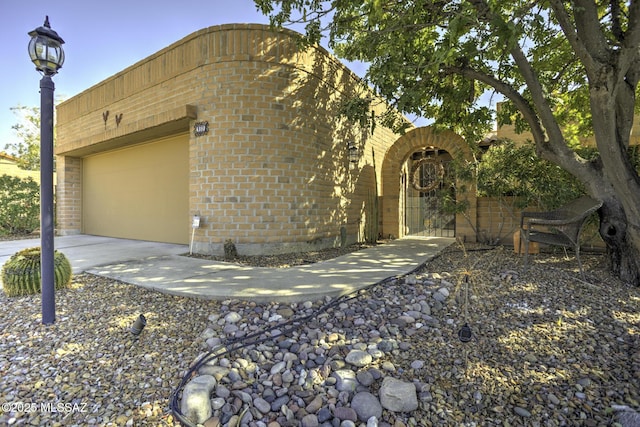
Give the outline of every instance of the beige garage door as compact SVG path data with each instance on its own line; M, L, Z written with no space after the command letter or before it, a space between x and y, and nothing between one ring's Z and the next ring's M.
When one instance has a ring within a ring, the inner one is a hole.
M188 243L189 236L188 185L189 174L188 155L188 133L148 143L89 156L83 159L83 230L86 234L184 244Z

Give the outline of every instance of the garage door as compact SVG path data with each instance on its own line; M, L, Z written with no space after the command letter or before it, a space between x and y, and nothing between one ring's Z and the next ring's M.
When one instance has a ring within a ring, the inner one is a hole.
M148 143L89 156L83 159L83 232L87 234L134 239L184 244L188 243L189 229L188 199L189 195L188 133Z

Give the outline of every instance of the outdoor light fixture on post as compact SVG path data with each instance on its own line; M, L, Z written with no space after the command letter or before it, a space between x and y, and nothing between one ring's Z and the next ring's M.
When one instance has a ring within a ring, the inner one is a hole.
M37 70L41 72L43 76L40 82L41 106L40 167L40 193L41 273L42 311L42 324L51 324L55 322L54 242L53 163L53 107L54 99L53 95L55 87L51 77L62 67L64 61L63 40L50 26L47 15L43 25L28 33L31 38L28 47L29 55Z

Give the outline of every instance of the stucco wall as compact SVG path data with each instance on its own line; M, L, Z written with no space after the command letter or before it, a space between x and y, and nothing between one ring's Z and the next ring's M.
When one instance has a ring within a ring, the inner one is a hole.
M224 240L231 239L242 253L269 253L336 245L340 242L340 229L345 226L349 241L360 240L373 195L380 194L382 162L386 151L400 136L378 125L373 133L339 119L339 104L357 89L357 77L321 48L300 52L294 42L295 32L272 32L267 26L232 24L207 28L190 35L61 104L57 111L57 148L59 176L58 227L62 234L82 233L82 158L90 154L145 142L189 130L189 211L202 217L201 227L195 233L194 251L205 253L221 253ZM347 150L348 141L355 141L361 152L359 163L350 168ZM192 130L196 121L209 123L209 134L196 137ZM188 230L190 218L185 218L185 234Z

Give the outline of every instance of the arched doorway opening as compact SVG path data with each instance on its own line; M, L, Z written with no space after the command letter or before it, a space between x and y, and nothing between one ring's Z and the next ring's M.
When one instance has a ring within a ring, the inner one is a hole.
M476 193L474 183L458 181L451 170L451 161L473 161L472 151L462 137L451 131L437 131L431 127L422 127L411 130L401 137L387 150L382 165L382 235L387 238L396 238L411 234L422 234L454 236L469 241L476 241ZM463 203L468 207L464 213L453 214L447 218L445 206L448 203ZM418 183L418 191L414 186L414 176ZM425 193L421 197L418 193ZM431 160L420 160L424 158Z

